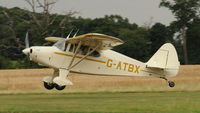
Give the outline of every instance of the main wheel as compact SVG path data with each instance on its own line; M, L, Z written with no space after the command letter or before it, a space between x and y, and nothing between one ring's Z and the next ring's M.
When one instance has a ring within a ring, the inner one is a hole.
M56 84L55 87L57 90L62 90L67 86L60 86Z
M44 87L49 90L53 89L55 87L53 83L50 83L44 82Z
M175 85L176 84L172 81L168 81L169 87L174 87Z

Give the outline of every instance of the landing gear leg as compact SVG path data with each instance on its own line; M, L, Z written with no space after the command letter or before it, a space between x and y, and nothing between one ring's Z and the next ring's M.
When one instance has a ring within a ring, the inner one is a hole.
M50 90L54 88L55 87L55 83L53 83L53 80L57 75L58 77L59 71L55 69L54 70L53 76L46 76L43 78L44 86L46 89Z
M171 81L170 82L167 78L163 77L159 77L167 81L169 86L170 88L171 86L171 88L175 86L175 82Z

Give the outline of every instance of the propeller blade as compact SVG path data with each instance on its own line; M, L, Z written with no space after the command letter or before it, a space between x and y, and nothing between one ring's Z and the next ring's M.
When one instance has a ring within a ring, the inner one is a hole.
M28 32L26 33L25 42L26 48L29 48L29 36Z
M73 38L76 37L76 36L79 31L79 28L74 35Z
M73 30L74 29L72 29L69 34L66 38L67 40L69 38Z

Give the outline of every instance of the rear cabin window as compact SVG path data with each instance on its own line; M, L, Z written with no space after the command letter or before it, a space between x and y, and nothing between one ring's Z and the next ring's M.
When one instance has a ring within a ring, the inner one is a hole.
M100 57L100 53L96 51L94 51L90 56L96 57Z

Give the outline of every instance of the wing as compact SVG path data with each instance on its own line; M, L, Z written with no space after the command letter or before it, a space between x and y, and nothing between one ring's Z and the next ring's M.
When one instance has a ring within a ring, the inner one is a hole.
M51 42L57 42L62 39L66 39L65 38L57 37L46 37L45 40Z
M117 38L110 36L102 34L94 33L89 33L87 34L81 35L76 37L67 39L66 41L69 43L76 44L81 41L81 44L87 46L88 46L92 48L97 47L95 46L99 45L101 46L97 49L102 50L111 49L112 47L120 45L124 43L123 41ZM51 42L56 42L61 39L62 39L64 38L52 37L48 37L44 39Z

